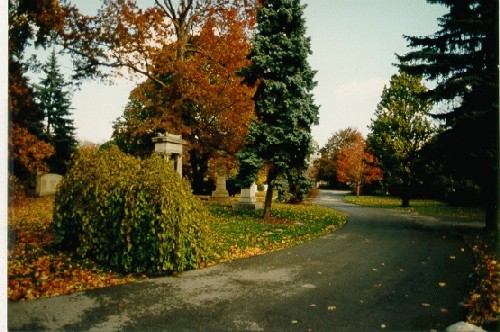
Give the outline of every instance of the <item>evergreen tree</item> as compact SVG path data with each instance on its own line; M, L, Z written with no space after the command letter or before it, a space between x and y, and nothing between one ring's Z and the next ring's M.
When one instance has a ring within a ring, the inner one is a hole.
M44 139L55 148L55 155L49 159L48 165L52 172L64 174L73 153L76 149L77 142L75 138L73 120L71 117L71 99L70 92L62 74L56 60L55 50L53 50L50 57L43 70L46 76L40 82L36 87L36 93L38 102L45 115L44 126Z
M481 188L483 201L487 209L486 218L488 228L496 228L498 223L498 187L499 111L498 107L499 89L499 47L498 21L499 9L497 0L428 0L429 3L445 5L450 11L439 20L440 29L433 36L423 37L406 37L410 46L418 49L399 57L401 69L409 73L421 75L437 82L436 87L427 93L435 101L447 101L450 106L446 112L436 115L445 120L445 131L440 136L438 141L450 172L456 178L473 179Z
M303 17L304 8L298 0L268 0L263 2L257 9L257 32L254 43L254 49L249 55L252 64L243 71L246 83L251 86L258 85L254 96L256 117L250 125L244 149L238 156L240 161L240 178L244 179L243 185L248 186L256 177L259 170L266 164L268 189L264 209L264 218L270 214L273 189L286 187L293 198L300 200L308 183L305 174L308 164L308 159L312 151L312 143L311 126L318 123L318 106L314 105L312 90L316 84L313 71L308 63L307 58L311 53L310 40L306 35L305 21Z
M381 164L384 172L384 181L401 186L402 207L406 207L410 205L411 188L416 177L415 171L420 152L424 145L429 142L435 132L429 116L431 105L429 101L419 96L428 89L421 82L421 78L411 76L405 73L392 76L389 87L384 87L381 100L376 109L375 116L370 126L371 132L367 140L374 154Z

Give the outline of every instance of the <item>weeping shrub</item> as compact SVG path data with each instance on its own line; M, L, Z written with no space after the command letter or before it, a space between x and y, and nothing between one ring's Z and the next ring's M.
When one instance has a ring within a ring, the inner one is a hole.
M124 153L114 146L104 149L85 147L80 149L75 156L71 167L60 185L57 193L53 220L56 234L55 243L63 249L72 251L82 258L90 258L96 261L105 263L115 270L126 272L146 273L154 275L195 268L204 260L208 253L209 228L207 224L209 217L208 212L191 193L189 185L183 182L170 163L156 155L142 161Z

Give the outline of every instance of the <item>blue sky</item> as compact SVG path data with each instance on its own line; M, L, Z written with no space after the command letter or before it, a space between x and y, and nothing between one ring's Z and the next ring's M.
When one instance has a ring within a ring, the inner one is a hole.
M438 30L437 19L446 12L444 7L429 4L424 0L306 0L307 7L305 13L307 32L311 39L313 53L309 59L311 66L317 71L316 78L318 85L314 91L315 101L320 107L320 125L313 128L313 136L322 147L333 133L351 125L367 135L370 122L384 86L397 71L393 65L396 61L395 53L402 54L408 52L403 35L430 35ZM80 90L73 95L74 118L78 139L101 143L109 140L112 132L112 122L122 114L130 92L135 84L125 79L120 79L111 87L98 82L85 81ZM93 14L100 4L100 0L73 0L73 3L87 14ZM154 0L139 0L138 3L144 6L153 6Z

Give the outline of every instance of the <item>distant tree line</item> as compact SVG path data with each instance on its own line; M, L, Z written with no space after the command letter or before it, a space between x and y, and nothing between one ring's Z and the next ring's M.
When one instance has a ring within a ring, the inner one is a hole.
M371 131L367 140L367 149L373 153L383 170L382 190L401 196L403 206L410 205L410 198L416 195L425 195L448 200L452 203L463 204L480 204L486 208L486 228L497 229L499 217L499 115L498 104L499 100L498 1L483 0L452 1L448 0L427 0L432 4L440 4L448 8L449 12L439 19L440 30L433 35L424 37L406 36L410 47L417 50L398 56L400 72L391 78L390 86L385 87L370 126ZM338 167L339 150L345 143L345 138L351 129L334 134L324 147L320 149L320 158L315 162L317 178L334 186L339 186ZM429 90L420 82L423 78L435 82L435 87Z

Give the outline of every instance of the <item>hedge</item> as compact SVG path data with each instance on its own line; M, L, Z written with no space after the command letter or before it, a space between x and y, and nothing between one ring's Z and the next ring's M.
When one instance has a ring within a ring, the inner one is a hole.
M157 155L141 160L121 152L115 145L105 149L90 147L81 148L74 157L71 167L57 190L53 222L56 233L55 243L63 249L73 251L81 258L89 258L106 264L118 271L154 274L161 274L195 268L206 259L208 254L209 228L209 213L191 193L190 186L181 179L168 161Z

